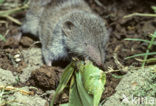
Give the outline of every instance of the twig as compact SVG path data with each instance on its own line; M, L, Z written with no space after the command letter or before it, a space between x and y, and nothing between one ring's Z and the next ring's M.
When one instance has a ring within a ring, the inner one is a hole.
M3 24L4 23L6 28L8 28L8 22L6 21L0 20L0 24Z
M32 45L30 45L29 49L33 47L33 46L42 42L39 41L34 42Z
M18 20L8 15L7 17L6 15L6 18L15 23L19 25L23 24Z
M34 95L34 92L33 92L22 90L19 89L11 86L0 86L0 89L9 90L9 91L14 90L15 90L21 93L21 94L28 95Z
M6 18L15 23L19 25L21 25L21 22L18 20L8 15L0 15L0 17L2 17Z
M128 67L123 66L119 61L117 57L117 54L115 52L113 55L114 61L116 64L118 68L118 70L114 70L113 67L108 67L108 72L105 73L120 72L118 71L128 72Z
M7 23L7 21L2 21L1 19L0 23L8 24Z
M99 0L95 0L95 3L101 7L103 7L103 5Z
M2 17L6 18L19 25L21 25L21 22L18 20L10 16L11 15L21 11L21 10L26 9L28 8L28 4L25 4L25 5L21 7L16 7L18 8L8 10L0 11L0 17Z
M105 74L115 72L119 72L121 70L114 70L113 67L108 67L108 71L104 73L107 73Z
M15 14L16 13L24 9L27 9L28 8L28 4L23 5L22 7L18 7L13 9L8 10L0 11L0 16L9 15Z
M127 15L122 18L128 18L136 16L140 16L149 17L156 17L156 14L152 14L144 13L134 13Z
M9 29L5 32L4 37L6 37L10 31Z
M114 53L113 57L116 64L119 70L121 70L127 72L128 71L128 67L125 66L120 63L117 56L117 53Z

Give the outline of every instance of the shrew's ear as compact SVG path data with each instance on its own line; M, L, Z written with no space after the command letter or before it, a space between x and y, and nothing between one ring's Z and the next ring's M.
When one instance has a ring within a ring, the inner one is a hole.
M62 28L64 33L65 33L66 36L70 36L73 31L73 29L75 26L71 21L67 21L63 23L63 28Z

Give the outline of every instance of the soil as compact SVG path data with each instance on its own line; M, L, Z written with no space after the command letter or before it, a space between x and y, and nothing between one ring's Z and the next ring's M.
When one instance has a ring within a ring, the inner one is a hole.
M151 6L156 5L155 0L86 0L90 7L105 20L106 20L106 24L108 28L111 32L109 41L107 45L107 52L105 64L104 71L107 71L110 66L117 71L118 67L114 60L114 55L117 54L117 58L120 63L124 66L133 66L137 67L141 66L141 62L134 58L125 60L126 57L129 56L140 53L145 53L146 49L148 45L142 42L131 41L123 40L126 38L137 38L146 39L150 40L149 34L154 33L156 26L156 19L149 17L132 17L124 19L123 16L136 12L145 13L153 13ZM19 27L11 22L4 19L0 19L7 21L7 27L5 23L0 23L0 34L5 35L6 41L0 41L0 67L3 69L10 70L17 73L22 73L22 69L28 65L23 61L23 57L20 51L33 47L40 47L40 44L36 43L37 40L35 39L29 34L24 35L20 41L16 40L15 37L19 32ZM56 89L62 71L61 67L49 67L44 65L40 68L35 70L31 75L30 79L25 83L19 86L29 85L34 86L44 91L51 89ZM114 78L111 74L107 74L107 82L105 88L106 89L103 95L102 99L106 98L112 95L115 91L115 89L121 79ZM22 16L26 13L24 12L19 14L21 15L18 17L19 13L16 17L20 20L24 20ZM155 46L150 50L155 52ZM117 73L115 74L122 75L121 73ZM143 59L143 56L138 58Z
M46 91L47 90L51 90L51 89L55 90L56 89L59 82L60 77L61 79L61 75L63 71L63 70L59 68L53 67L42 66L41 68L37 69L34 71L33 71L29 80L27 83L29 85L36 86Z

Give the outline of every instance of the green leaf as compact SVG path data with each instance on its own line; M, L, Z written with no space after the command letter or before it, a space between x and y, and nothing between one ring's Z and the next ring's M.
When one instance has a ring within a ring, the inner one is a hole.
M156 13L156 6L152 6L151 8L152 8L155 13Z
M74 70L73 66L74 62L71 62L65 69L63 73L58 86L54 95L54 96L51 101L50 106L53 106L54 103L56 98L64 89L67 85L67 84L69 81L74 71Z
M140 56L144 56L144 60L142 61L143 63L142 62L142 67L144 67L148 58L148 55L155 55L156 53L156 52L150 52L151 47L156 44L155 42L156 34L156 30L153 34L149 34L152 36L150 36L151 38L150 42L149 40L140 39L134 38L126 38L125 40L139 41L142 41L148 43L148 47L147 48L146 53L138 54L136 54L132 56L127 57L124 59L134 58ZM153 7L151 8L156 9L156 7Z
M76 82L78 91L82 102L83 106L93 106L93 100L92 96L89 95L84 87L84 85L83 85L81 76L80 72L75 72L76 78Z
M101 98L102 93L104 90L104 86L106 82L106 77L105 73L98 68L93 65L92 62L89 61L84 64L84 62L80 61L73 61L75 62L71 62L66 68L63 74L59 84L56 90L56 92L53 98L52 99L50 106L53 106L54 102L56 98L63 90L69 81L70 79L71 79L70 87L69 101L68 105L71 106L98 106L99 103ZM74 76L72 77L73 74L74 71L75 76ZM90 95L91 94L93 95Z
M69 104L67 103L65 104L60 104L60 106L69 106Z
M124 58L127 59L134 58L140 56L145 56L146 54L149 55L156 55L156 52L151 52L149 53L144 53L138 54L131 56Z
M2 4L4 1L5 0L0 0L0 4Z
M142 64L142 67L144 67L148 57L148 53L149 53L152 46L156 37L156 30L153 35L152 33L152 37L150 42L146 51L146 55L144 56L144 60Z
M139 41L147 43L150 43L152 41L142 39L134 38L127 38L123 40L130 40L135 41ZM153 45L156 45L156 42L153 42Z
M0 34L0 40L6 41L5 37L4 36Z
M104 86L106 82L106 74L101 70L92 64L92 62L88 61L87 61L85 65L82 67L80 67L80 71L82 76L82 79L84 86L88 93L93 95L94 97L94 101L93 99L94 106L98 106L99 103L103 92L104 90Z
M156 38L156 31L152 34L150 35L155 38Z
M69 105L67 106L82 106L81 98L80 97L77 87L75 79L75 78L73 75L70 86L69 99ZM81 92L80 91L80 93L81 93Z
M150 58L146 60L146 63L152 63L156 62L156 58Z

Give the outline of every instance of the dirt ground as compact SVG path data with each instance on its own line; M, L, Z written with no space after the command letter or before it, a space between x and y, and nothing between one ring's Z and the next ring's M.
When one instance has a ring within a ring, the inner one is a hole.
M118 65L115 63L113 55L117 54L117 58L120 63L124 66L134 66L138 67L141 66L141 63L135 59L131 59L125 60L125 58L134 54L143 53L146 51L147 46L144 42L129 41L123 40L126 38L132 38L151 39L147 36L154 32L156 28L156 19L149 17L132 17L125 19L122 17L134 12L147 13L153 13L151 6L156 5L155 0L100 0L97 2L99 0L86 0L90 7L106 21L107 28L111 30L110 39L107 45L107 51L104 71L107 71L111 66L114 70L118 70ZM19 32L18 28L21 27L9 21L7 27L5 23L0 23L0 33L6 37L6 42L0 40L0 68L10 70L15 74L19 74L23 72L23 68L27 67L27 63L23 61L24 59L21 53L22 50L26 50L33 47L38 47L39 49L41 45L37 42L39 41L28 34L23 36L20 42L14 39L15 35ZM23 86L27 85L36 87L44 92L51 89L56 89L59 81L60 76L62 72L62 67L59 67L59 61L57 67L49 67L44 65L34 71L31 75L30 79L24 83L20 83L15 86ZM108 74L107 77L106 89L103 95L102 99L106 98L110 96L115 92L115 88L121 79L113 77L111 74ZM17 18L22 21L24 17L25 12L16 15ZM123 73L115 73L118 75L123 75ZM150 50L155 51L154 47ZM66 62L60 63L61 64L67 64ZM64 102L68 99L64 99L63 102ZM5 20L3 17L1 20Z

